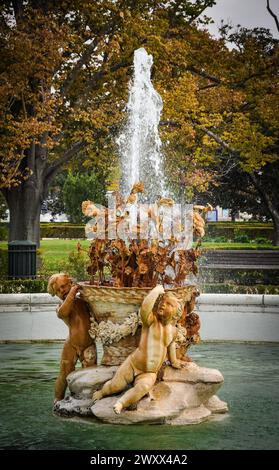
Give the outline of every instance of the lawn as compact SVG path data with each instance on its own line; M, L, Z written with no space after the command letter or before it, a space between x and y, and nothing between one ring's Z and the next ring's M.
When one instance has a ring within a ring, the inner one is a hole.
M80 241L82 248L86 249L90 246L90 241L82 239L83 240L74 239L76 240L70 239L69 240L63 239L55 239L51 240L41 240L41 246L39 251L42 257L44 265L48 270L53 271L57 270L57 266L64 261L66 262L68 259L69 253L77 250L77 243Z
M43 264L43 268L48 272L53 272L63 269L63 262L67 263L68 259L69 253L75 250L79 241L81 244L82 248L86 249L90 246L90 241L82 239L83 240L73 239L50 239L48 240L42 240L39 252L41 256ZM7 248L7 242L0 242L0 249Z

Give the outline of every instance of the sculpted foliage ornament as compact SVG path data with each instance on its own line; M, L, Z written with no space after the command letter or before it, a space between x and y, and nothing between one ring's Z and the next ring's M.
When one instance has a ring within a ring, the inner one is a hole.
M104 209L106 220L106 226L102 228L101 238L98 237L92 241L88 254L91 262L88 268L88 272L91 276L91 283L97 285L109 285L117 287L153 287L160 283L169 287L178 287L183 285L187 276L191 273L197 275L197 267L196 262L201 253L200 246L200 240L204 235L204 227L205 223L202 214L207 212L212 207L194 206L192 226L188 228L193 231L198 239L195 248L183 249L179 247L179 240L172 236L168 240L152 239L140 239L141 227L137 226L134 234L125 240L118 238L112 240L108 239L108 227L107 222L109 215L109 209ZM125 203L121 199L119 194L117 200L115 224L116 234L119 225L129 220L129 210L137 203L137 193L144 191L144 184L140 182L134 185ZM172 206L174 202L169 198L160 198L148 211L151 220L154 224L159 235L164 224L158 208ZM101 211L90 201L84 201L82 205L83 213L88 216L98 217ZM97 222L90 225L90 229L97 234L98 226ZM82 249L79 244L78 249Z

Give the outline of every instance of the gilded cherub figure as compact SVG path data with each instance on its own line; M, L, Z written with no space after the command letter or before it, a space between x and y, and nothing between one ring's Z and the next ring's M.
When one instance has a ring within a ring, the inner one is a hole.
M196 302L196 298L201 294L196 290L192 294L191 299L186 302L183 313L179 319L178 324L185 328L185 334L183 343L178 347L176 352L178 358L184 362L191 362L192 360L188 355L187 357L187 352L191 344L197 344L200 340L199 332L200 328L200 321L199 316L194 310Z
M94 340L89 336L90 322L90 312L87 304L83 299L76 296L80 287L73 284L71 279L66 273L58 273L51 276L48 283L48 291L52 296L56 295L62 300L62 304L57 307L57 316L65 322L69 329L69 336L65 341L61 356L60 367L60 371L55 384L55 391L54 404L64 398L65 393L67 386L66 378L69 373L75 370L76 363L79 359L83 367L89 367L95 365L97 357L96 350L96 346Z
M116 414L120 413L122 409L136 403L151 390L157 378L157 374L168 355L171 365L175 368L182 368L182 363L176 358L176 347L175 340L177 332L175 325L180 306L178 301L172 293L165 293L164 289L161 285L157 285L145 298L141 306L140 311L142 322L142 329L141 336L138 348L134 352L130 354L116 372L113 378L109 381L105 383L101 390L95 392L92 397L94 402L106 396L118 393L125 389L129 384L133 383L133 387L124 393L114 406L114 410Z

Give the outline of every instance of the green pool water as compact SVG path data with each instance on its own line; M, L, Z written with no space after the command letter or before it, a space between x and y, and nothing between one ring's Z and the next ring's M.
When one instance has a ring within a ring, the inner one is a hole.
M259 344L206 343L196 346L191 353L192 358L200 365L219 369L224 374L225 382L217 396L229 403L230 414L217 421L211 421L193 426L178 426L144 425L120 426L63 419L52 415L52 399L54 382L58 371L59 357L62 344L44 344L22 345L16 344L0 345L1 356L0 373L1 388L0 393L0 414L1 418L0 439L0 449L86 449L93 450L116 449L122 450L129 449L135 450L160 449L186 450L225 449L279 449L279 415L278 411L279 393L279 376L278 372L279 356L279 344Z

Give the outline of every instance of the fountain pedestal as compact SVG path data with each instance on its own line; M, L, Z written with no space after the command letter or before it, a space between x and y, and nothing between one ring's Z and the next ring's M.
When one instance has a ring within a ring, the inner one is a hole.
M138 314L139 308L145 296L150 292L152 288L114 287L96 286L83 283L79 283L81 290L83 299L89 304L92 314L92 325L89 333L92 338L102 342L104 353L100 364L110 366L122 364L128 355L132 353L138 346L141 328L139 322L139 318ZM171 292L178 300L183 311L185 304L191 300L192 295L196 290L195 286L188 285L188 286L166 289L166 292Z
M181 425L197 424L228 411L227 404L219 399L215 394L224 381L222 374L217 370L201 367L192 362L186 364L180 369L173 368L165 363L158 372L156 382L147 395L142 398L137 404L122 410L121 414L115 414L114 407L126 390L117 395L105 397L93 403L92 398L93 393L101 389L106 382L112 379L117 369L116 365L120 364L137 347L137 325L133 335L129 333L126 337L110 344L104 344L104 356L102 363L110 366L89 367L72 373L67 377L68 385L71 395L63 400L55 404L54 410L58 415L70 417L77 416L95 418L105 423L116 424L158 424ZM118 325L118 330L133 315L151 289L98 287L89 285L81 284L83 296L90 304L94 317L95 332L100 327L99 335L102 336L102 328L106 328L106 324ZM194 285L170 290L179 299L182 309L190 299L195 289ZM108 331L105 336L109 343L109 336Z
M68 377L68 385L71 392L71 396L55 404L55 412L61 415L70 417L79 416L94 418L106 423L117 424L161 424L182 425L197 424L228 412L227 404L219 399L215 394L223 382L223 377L219 370L200 367L194 363L188 363L183 369L177 370L167 365L164 370L160 380L154 386L149 394L145 397L132 409L123 410L119 416L113 412L113 406L121 395L103 398L93 405L91 398L94 391L98 389L115 374L116 367L101 367L87 368L71 373Z

